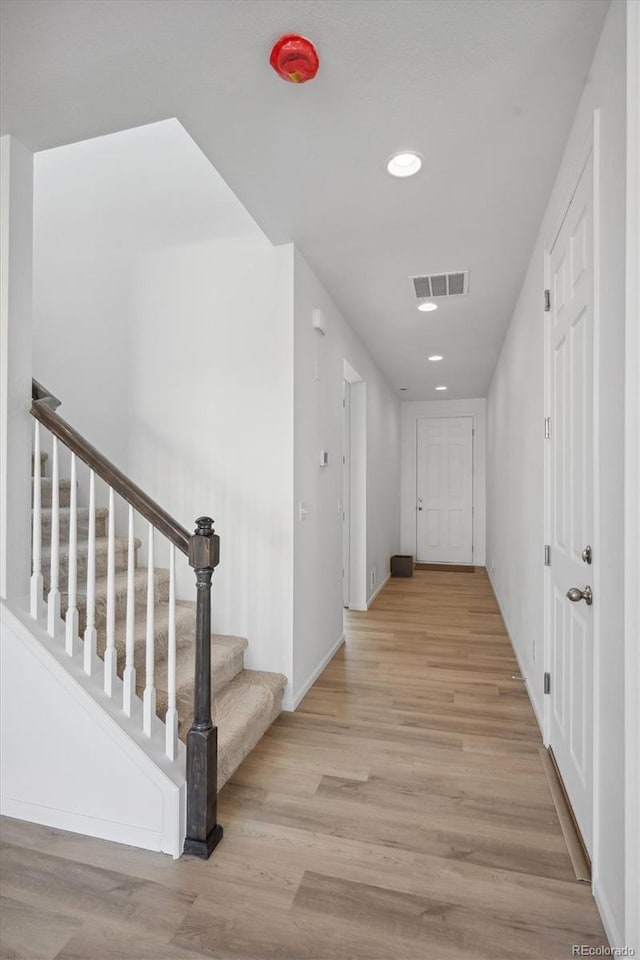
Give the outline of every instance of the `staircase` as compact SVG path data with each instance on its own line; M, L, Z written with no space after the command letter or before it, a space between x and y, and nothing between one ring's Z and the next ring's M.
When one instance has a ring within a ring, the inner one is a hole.
M212 634L212 716L218 730L218 790L224 785L281 712L286 679L282 674L244 669L244 654L249 642L241 637ZM194 677L195 602L176 601L176 693L179 722L178 735L184 742L193 719ZM156 713L161 720L165 719L168 701L168 674L167 663L169 570L155 567L154 572L154 626ZM98 653L102 659L106 645L107 549L108 508L96 508L96 551L95 615ZM124 670L127 597L127 563L128 541L127 537L115 537L115 636L117 656L117 674L122 678ZM146 605L148 569L136 563L142 540L136 539L135 605L137 614L134 653L136 673L136 692L141 699L145 686ZM70 480L60 478L59 483L59 580L62 613L67 609L68 553L70 506ZM46 475L48 456L44 451L41 455L42 549L44 600L50 588L50 575L52 479ZM77 508L77 550L79 635L83 635L86 625L86 592L81 589L85 581L88 544L89 508Z
M109 698L111 716L117 716L151 758L158 757L158 742L178 782L185 782L185 752L179 741L186 743L186 851L207 858L223 834L217 822L215 796L281 712L286 679L282 674L244 669L244 655L249 642L243 637L212 635L210 623L212 577L219 558L219 540L208 517L199 518L195 535L188 532L74 430L56 411L59 402L34 381L34 404L31 411L35 421L33 475L31 617L46 624L51 643L73 660L75 676L86 677L88 690L99 680L100 695ZM186 555L195 574L197 602L177 598L176 556ZM125 536L116 530L116 494L127 502L129 522ZM78 467L89 469L89 504L79 504ZM108 485L108 507L96 505L96 477ZM167 568L153 564L162 537L169 551ZM50 471L48 454L41 451L43 427L50 432L53 453ZM60 476L60 450L69 452L70 478ZM141 565L141 523L147 538L146 567Z

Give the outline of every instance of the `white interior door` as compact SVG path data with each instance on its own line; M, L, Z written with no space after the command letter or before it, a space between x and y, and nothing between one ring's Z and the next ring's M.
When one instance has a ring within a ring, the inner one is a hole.
M550 567L549 571L550 677L549 740L587 849L591 850L592 831L593 687L593 609L584 593L593 586L593 570L587 551L593 541L593 163L591 156L585 167L548 260L550 288L547 364L550 395Z
M469 417L419 419L417 423L417 502L416 506L417 526L417 561L422 562L444 562L471 564L473 559L472 529L473 523L473 419Z

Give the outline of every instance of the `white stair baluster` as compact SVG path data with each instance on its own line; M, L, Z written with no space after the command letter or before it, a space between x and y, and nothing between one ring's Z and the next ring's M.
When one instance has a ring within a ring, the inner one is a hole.
M48 594L47 629L51 637L55 636L55 625L60 616L59 567L59 475L58 440L54 435L52 453L52 490L51 523L50 572L50 588Z
M176 622L175 599L175 546L171 543L169 547L169 566L170 576L168 622L168 655L167 659L168 679L168 705L165 722L166 726L165 734L166 738L166 755L171 760L175 760L177 755L178 725L178 716L176 706Z
M125 667L123 677L123 710L127 716L131 716L136 688L136 673L134 663L135 635L135 552L134 529L134 512L133 507L129 506L128 525L128 557L127 580L127 591L125 657Z
M86 625L84 636L84 672L91 677L93 670L93 664L96 653L97 637L95 622L95 546L96 534L95 511L95 477L94 472L90 470L89 495L89 521L87 559Z
M117 670L117 654L115 644L115 513L114 492L110 487L109 494L108 539L107 570L107 597L106 620L106 645L104 657L104 689L109 698L113 695Z
M156 693L154 683L155 656L154 617L155 600L154 591L154 528L149 522L147 595L146 628L145 687L143 697L143 728L146 735L151 737L153 719L156 711Z
M42 603L43 591L43 581L41 559L41 524L42 520L41 507L41 463L40 424L34 420L34 470L33 474L32 549L32 574L30 588L30 608L31 616L37 620Z
M68 655L73 656L76 650L76 640L78 633L77 586L77 501L76 478L76 455L71 453L70 480L71 485L70 493L69 532L68 568L68 601L65 622L65 648Z

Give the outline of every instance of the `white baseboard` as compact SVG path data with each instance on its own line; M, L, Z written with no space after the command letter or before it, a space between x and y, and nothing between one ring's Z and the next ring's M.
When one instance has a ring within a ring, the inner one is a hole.
M390 579L391 574L389 572L382 581L368 600L367 605L367 610L370 609L375 600Z
M538 724L541 734L544 740L544 721L538 704L532 695L530 685L527 677L522 665L509 623L504 610L500 602L499 596L492 577L491 572L487 566L486 571L508 635L511 647L513 652L526 688L528 697Z
M283 711L294 712L306 694L340 648L345 643L345 634L343 632L314 670L313 670L304 683L297 691L285 696L283 703Z
M162 834L158 831L120 822L112 822L81 813L58 809L8 797L1 797L0 802L0 814L12 818L84 835L158 852L163 851Z
M610 947L619 949L625 946L623 934L619 929L616 923L608 900L597 878L594 878L592 885L592 891L609 943Z

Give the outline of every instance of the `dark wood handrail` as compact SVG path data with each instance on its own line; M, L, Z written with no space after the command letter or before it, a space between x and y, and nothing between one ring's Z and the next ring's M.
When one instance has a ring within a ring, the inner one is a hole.
M30 413L118 494L184 554L188 555L191 536L184 528L139 487L128 478L67 422L52 409L51 401L56 399L34 381L33 394L38 391L38 397L34 396Z

